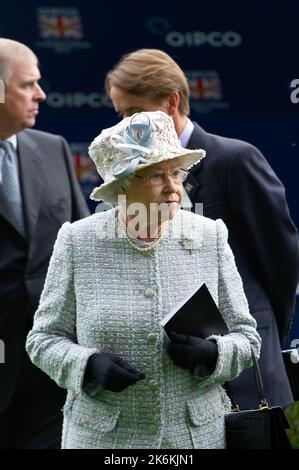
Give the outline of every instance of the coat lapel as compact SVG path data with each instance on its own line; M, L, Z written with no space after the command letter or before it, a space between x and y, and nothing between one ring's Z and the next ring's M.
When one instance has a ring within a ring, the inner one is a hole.
M14 228L18 231L19 229L14 218L10 209L7 205L7 204L3 195L3 192L2 185L0 185L0 213Z
M24 200L24 210L27 223L28 235L30 241L32 238L37 220L40 207L40 202L42 186L42 160L38 151L38 144L24 131L17 135L18 147L18 151L20 166L20 176L22 192Z

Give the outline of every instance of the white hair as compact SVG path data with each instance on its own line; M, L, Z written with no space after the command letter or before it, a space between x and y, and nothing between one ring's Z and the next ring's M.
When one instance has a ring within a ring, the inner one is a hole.
M124 191L132 186L133 182L133 179L135 175L134 173L123 178L121 178L117 180L111 186L111 190L108 192L107 196L107 200L105 199L106 202L108 202L113 205L117 205L118 203L118 196L123 189Z
M30 60L38 64L38 60L37 57L32 50L25 45L17 41L5 38L0 38L0 80L1 78L6 85L13 74L13 67L16 62L20 60L25 59Z

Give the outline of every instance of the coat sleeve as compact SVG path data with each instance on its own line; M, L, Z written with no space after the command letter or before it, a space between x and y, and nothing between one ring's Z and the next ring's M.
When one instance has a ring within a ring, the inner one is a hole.
M218 358L214 372L208 377L204 377L204 386L208 385L212 383L223 383L231 380L235 378L245 369L251 366L251 348L258 358L260 353L261 340L256 328L256 321L250 314L247 300L243 288L242 281L237 269L232 251L228 243L228 232L226 227L222 220L218 219L216 222L218 253L218 307L228 327L228 334L223 336L213 335L209 338L216 341L218 348ZM197 374L200 378L200 370Z
M27 336L26 349L32 362L52 378L60 387L69 389L77 393L82 390L85 369L88 358L98 350L77 345L76 326L76 298L73 279L72 240L72 228L70 222L65 222L60 230L54 248L38 309L35 314L33 327Z
M233 211L247 235L246 237L264 288L268 295L274 312L281 341L288 334L291 320L294 312L296 288L298 282L299 268L298 235L297 230L290 216L283 185L259 150L250 145L248 145L235 155L231 162L228 180L230 203Z
M65 139L61 137L64 155L67 168L72 195L72 217L71 221L73 222L81 219L86 217L90 215L90 212L84 198L79 184L76 177L73 160L69 147Z

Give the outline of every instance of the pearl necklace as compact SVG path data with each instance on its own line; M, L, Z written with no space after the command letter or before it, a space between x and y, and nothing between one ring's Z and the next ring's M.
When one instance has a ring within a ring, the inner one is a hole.
M132 239L128 233L127 227L123 221L120 212L119 215L119 220L121 228L125 235L126 239L132 248L146 255L150 255L151 253L157 246L160 242L163 236L164 228L164 226L160 228L157 236L153 242L148 242L144 243L144 245L137 243L133 238Z

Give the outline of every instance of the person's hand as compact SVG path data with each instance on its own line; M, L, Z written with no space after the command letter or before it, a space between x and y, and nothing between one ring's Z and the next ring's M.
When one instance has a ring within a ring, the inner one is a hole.
M145 378L145 375L129 365L128 363L115 354L107 353L94 353L88 360L85 373L84 381L88 381L95 380L98 384L102 385L104 389L115 392L121 392L126 388Z
M184 369L189 369L192 373L196 365L206 365L212 372L215 368L218 356L218 350L217 345L214 341L201 338L176 333L172 331L168 335L170 341L165 340L165 348L170 357L176 365Z

